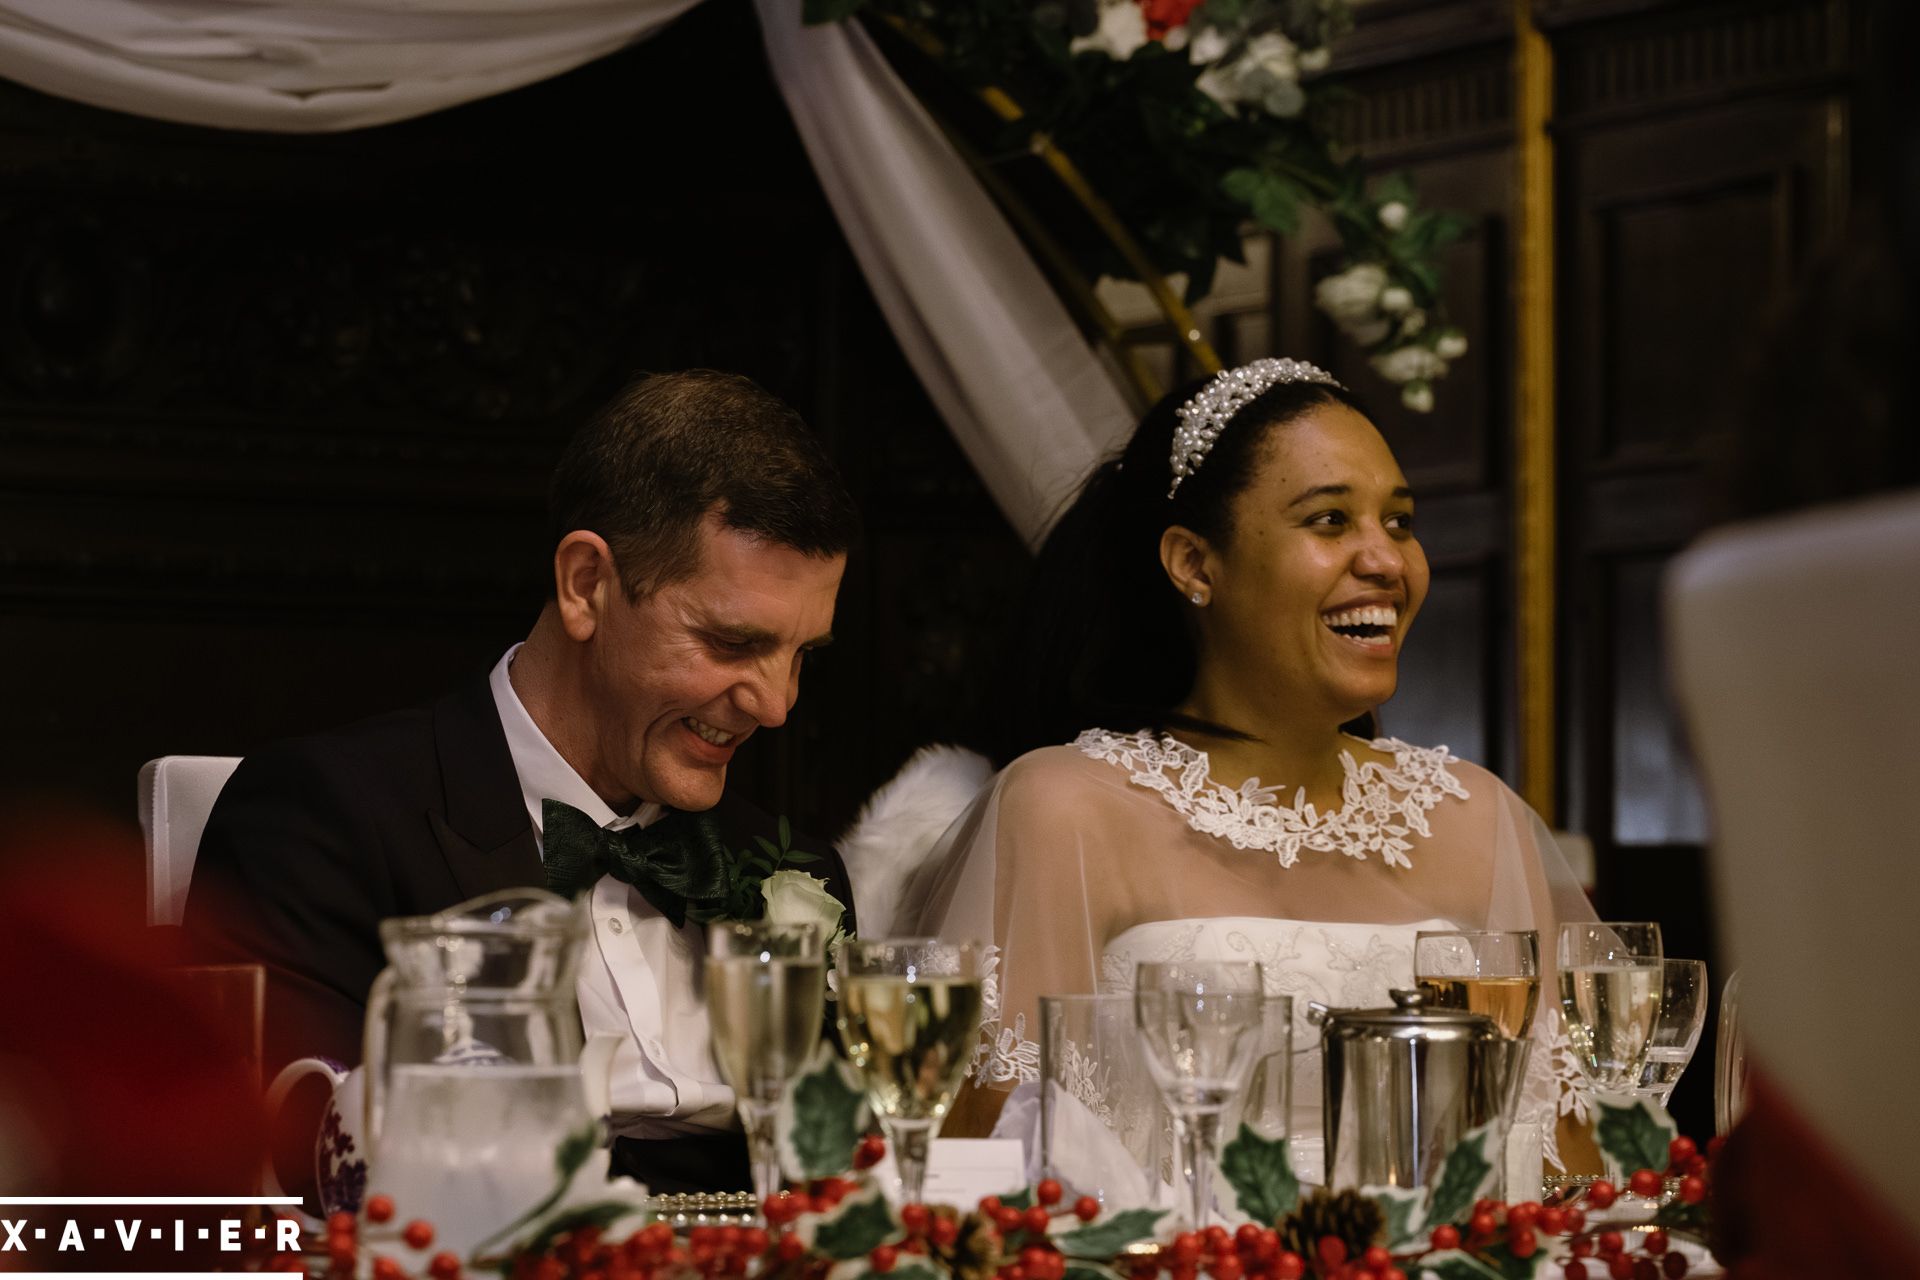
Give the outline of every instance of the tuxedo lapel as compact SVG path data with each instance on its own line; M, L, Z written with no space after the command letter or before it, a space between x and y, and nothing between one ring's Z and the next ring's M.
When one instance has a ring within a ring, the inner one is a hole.
M506 888L544 886L545 880L538 847L488 681L482 677L440 700L433 708L435 741L444 791L444 813L429 812L429 822L455 882L465 899Z

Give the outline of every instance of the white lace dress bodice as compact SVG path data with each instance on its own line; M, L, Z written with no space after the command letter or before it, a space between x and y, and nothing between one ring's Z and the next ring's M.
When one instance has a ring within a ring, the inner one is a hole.
M1292 1091L1294 1132L1316 1138L1320 1128L1318 1034L1302 1021L1309 998L1338 1007L1384 1007L1391 987L1411 985L1413 934L1421 928L1536 928L1549 937L1559 918L1592 918L1591 910L1537 817L1495 777L1439 748L1419 748L1390 738L1355 744L1343 754L1345 781L1341 806L1322 810L1256 778L1231 787L1213 778L1207 754L1170 736L1093 730L1071 745L1032 752L1001 772L942 838L940 879L920 925L927 933L992 941L997 953L986 1026L974 1069L977 1086L1008 1088L1039 1075L1037 999L1041 994L1130 990L1137 963L1184 956L1262 961L1270 993L1294 995L1299 1070ZM1538 1053L1543 1101L1553 1093L1545 1074L1556 1055Z

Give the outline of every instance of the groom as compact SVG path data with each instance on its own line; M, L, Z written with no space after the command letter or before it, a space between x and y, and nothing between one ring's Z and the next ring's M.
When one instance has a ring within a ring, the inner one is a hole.
M185 924L216 956L262 962L268 970L267 1053L270 1066L310 1053L358 1062L367 990L384 961L377 928L384 917L430 913L495 889L546 884L589 890L591 931L577 984L585 1030L621 1035L614 1076L615 1166L662 1192L743 1188L750 1183L730 1093L714 1068L697 976L704 929L685 913L712 861L697 854L679 876L659 877L656 854L624 859L624 879L598 877L611 841L644 843L673 828L683 850L750 848L777 824L725 789L728 761L754 731L780 726L797 699L804 655L829 641L834 604L858 516L826 453L792 410L744 377L699 371L642 378L576 435L558 464L549 494L555 541L552 592L526 640L506 651L491 673L430 705L270 747L245 759L217 801L199 848ZM802 840L836 900L852 903L844 868L830 845Z

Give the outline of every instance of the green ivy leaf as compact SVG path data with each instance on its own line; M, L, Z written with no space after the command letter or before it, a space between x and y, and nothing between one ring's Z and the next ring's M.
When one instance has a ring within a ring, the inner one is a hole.
M1432 1225L1457 1223L1465 1220L1475 1201L1491 1192L1498 1179L1496 1166L1486 1152L1497 1135L1495 1126L1490 1124L1469 1131L1445 1158L1429 1199L1425 1222Z
M1097 1261L1110 1260L1129 1245L1150 1237L1159 1221L1169 1210L1140 1208L1121 1211L1106 1219L1055 1237L1052 1243L1060 1253L1068 1258Z
M1500 1272L1474 1256L1460 1251L1448 1251L1429 1255L1421 1261L1419 1275L1422 1280L1503 1280Z
M1677 1127L1665 1110L1649 1100L1629 1095L1596 1094L1593 1099L1595 1142L1605 1157L1622 1172L1629 1174L1644 1167L1663 1172L1669 1161L1669 1143L1677 1134Z
M1381 1186L1363 1188L1362 1193L1375 1201L1383 1215L1387 1248L1394 1249L1425 1240L1423 1229L1426 1195L1421 1189Z
M817 1251L834 1260L846 1260L863 1257L876 1247L904 1234L888 1203L876 1190L868 1194L844 1201L831 1215L821 1220L815 1228L812 1244Z
M1286 1141L1268 1141L1242 1123L1237 1134L1222 1152L1220 1168L1223 1177L1235 1195L1239 1212L1262 1226L1273 1226L1296 1206L1299 1195L1299 1185L1291 1165Z
M850 1169L852 1153L867 1124L867 1106L864 1092L849 1081L845 1067L824 1041L811 1069L795 1079L781 1113L783 1160L789 1173L804 1181L840 1175Z

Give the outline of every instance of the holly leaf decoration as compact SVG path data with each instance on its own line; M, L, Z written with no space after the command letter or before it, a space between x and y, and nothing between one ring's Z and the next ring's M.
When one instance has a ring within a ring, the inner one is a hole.
M1424 1243L1423 1225L1426 1196L1420 1189L1380 1186L1363 1188L1362 1193L1375 1201L1382 1213L1387 1247L1394 1250L1417 1242Z
M1606 1158L1627 1174L1644 1168L1662 1171L1668 1166L1670 1141L1678 1134L1677 1126L1665 1110L1649 1100L1627 1095L1596 1094L1593 1099L1595 1143Z
M812 1248L829 1258L839 1260L863 1258L877 1246L903 1236L904 1232L885 1198L876 1189L844 1201L834 1211L813 1226Z
M1062 1255L1074 1259L1100 1261L1111 1260L1127 1246L1152 1236L1159 1221L1170 1210L1137 1208L1119 1212L1106 1219L1054 1237L1053 1244Z
M1490 1124L1468 1131L1445 1158L1429 1199L1425 1220L1428 1224L1453 1224L1465 1220L1476 1200L1491 1194L1498 1179L1498 1170L1488 1151L1498 1134L1495 1126Z
M556 1215L542 1224L534 1234L515 1248L513 1253L538 1255L546 1253L561 1236L589 1228L604 1232L622 1219L631 1216L642 1222L643 1207L633 1202L605 1201L581 1206Z
M1421 1280L1503 1280L1502 1273L1473 1255L1455 1250L1427 1255L1419 1264Z
M1005 1207L1024 1209L1031 1207L1034 1202L1032 1188L1023 1188L999 1197L1001 1204Z
M1233 1140L1223 1149L1220 1168L1222 1175L1233 1192L1239 1213L1264 1226L1271 1226L1293 1210L1299 1199L1299 1183L1292 1169L1286 1140L1269 1141L1242 1124Z
M813 1066L794 1081L782 1103L778 1126L783 1166L798 1182L838 1176L851 1168L853 1151L869 1122L865 1094L850 1077L850 1070L824 1041L815 1057Z
M1504 1280L1537 1280L1548 1261L1545 1251L1539 1250L1525 1258L1514 1256L1505 1243L1496 1243L1480 1252L1480 1260L1491 1267L1494 1273Z
M1710 1226L1707 1202L1687 1204L1675 1199L1659 1208L1655 1217L1655 1224L1677 1235L1683 1235L1705 1244L1709 1238Z

